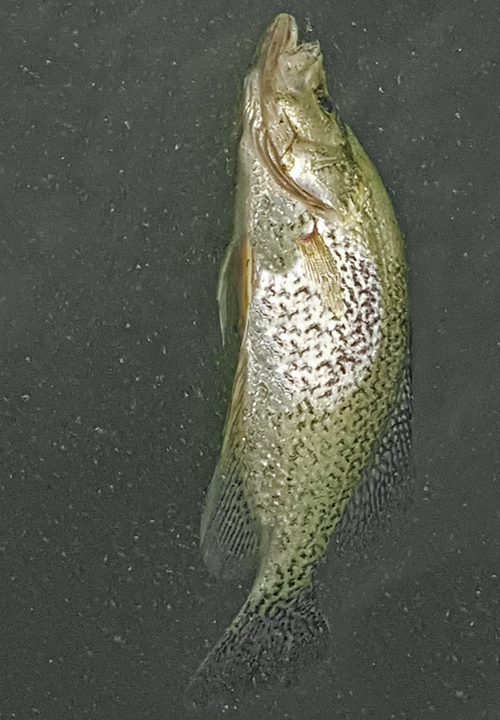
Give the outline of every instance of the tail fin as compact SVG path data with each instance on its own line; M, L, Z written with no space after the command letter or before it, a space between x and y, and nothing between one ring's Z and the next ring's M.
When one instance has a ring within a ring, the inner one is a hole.
M203 707L216 702L228 701L234 693L271 680L286 683L293 681L301 668L323 658L326 654L328 643L328 624L315 602L313 589L310 585L286 605L271 608L262 615L250 611L246 605L194 674L186 691L186 702L192 707Z

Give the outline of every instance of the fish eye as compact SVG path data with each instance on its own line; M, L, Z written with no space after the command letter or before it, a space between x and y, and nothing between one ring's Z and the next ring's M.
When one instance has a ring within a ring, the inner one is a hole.
M319 97L318 98L320 104L323 109L330 114L334 112L334 106L333 102L331 98L328 94L326 94Z

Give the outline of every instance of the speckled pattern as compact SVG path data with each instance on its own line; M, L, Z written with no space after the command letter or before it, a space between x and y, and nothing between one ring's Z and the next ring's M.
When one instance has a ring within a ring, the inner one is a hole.
M372 515L383 511L396 487L406 483L409 471L411 396L408 372L409 333L404 248L391 203L375 169L350 130L320 104L327 87L318 43L298 44L297 27L291 17L281 14L269 27L245 84L234 234L222 272L219 293L224 327L231 266L240 269L241 348L222 451L210 488L202 522L202 551L209 568L220 575L242 563L255 569L255 579L246 602L237 617L193 677L189 690L199 703L216 688L228 690L272 677L288 679L305 657L317 657L326 642L327 624L315 602L312 584L314 569L349 506L349 526L343 525L337 539L349 536L349 527L363 531Z
M301 259L288 273L277 274L261 269L249 320L249 385L258 384L261 368L260 363L251 361L253 349L260 344L264 346L274 380L284 393L286 402L294 404L307 398L317 408L330 407L358 383L375 356L381 337L381 290L375 265L361 245L345 238L338 241L332 231L324 233L323 238L331 252L339 273L342 302L340 317L325 306L315 285L305 274Z

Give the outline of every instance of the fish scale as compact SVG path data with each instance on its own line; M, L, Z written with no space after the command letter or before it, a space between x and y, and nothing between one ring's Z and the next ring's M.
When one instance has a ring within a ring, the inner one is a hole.
M362 535L402 496L410 484L411 408L408 305L404 246L389 198L377 173L351 130L321 103L327 89L319 43L299 43L296 22L285 14L276 17L264 36L245 84L242 103L233 237L222 268L218 294L223 334L230 334L230 317L238 317L240 351L220 456L208 491L201 526L202 553L209 570L218 577L253 572L253 583L243 608L195 673L188 688L188 703L197 706L227 701L241 690L269 680L290 681L307 664L324 656L328 646L328 624L314 597L313 573L333 536L338 546ZM238 298L238 310L231 315L231 299Z
M380 341L381 292L374 265L358 245L345 239L342 243L330 241L329 246L340 270L340 282L342 287L343 311L340 318L324 308L314 283L306 281L300 261L289 272L279 275L262 270L249 321L249 346L264 344L273 364L273 378L290 400L296 401L308 397L318 401L318 407L336 402L341 395L356 383L373 359ZM250 383L257 383L261 369L258 362L251 365L256 377L250 377Z

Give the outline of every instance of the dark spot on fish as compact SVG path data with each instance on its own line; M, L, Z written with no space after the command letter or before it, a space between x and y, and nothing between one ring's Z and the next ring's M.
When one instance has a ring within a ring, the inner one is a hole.
M334 109L334 105L331 97L327 94L325 94L318 98L320 104L323 109L324 110L328 113L333 113Z

